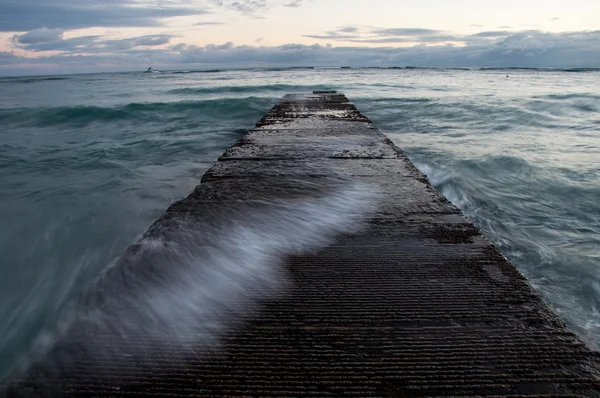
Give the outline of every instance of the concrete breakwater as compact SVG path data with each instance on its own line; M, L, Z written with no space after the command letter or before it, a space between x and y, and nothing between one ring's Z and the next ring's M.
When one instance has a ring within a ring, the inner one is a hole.
M600 386L600 358L577 339L539 297L523 277L452 204L436 191L400 150L342 95L334 92L316 92L309 95L286 95L249 133L227 150L190 196L173 204L142 238L111 266L87 293L44 352L25 371L16 374L4 392L11 396L398 396L597 396Z

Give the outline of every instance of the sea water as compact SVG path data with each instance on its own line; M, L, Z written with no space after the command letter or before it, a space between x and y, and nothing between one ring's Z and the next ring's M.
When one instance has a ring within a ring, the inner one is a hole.
M0 379L36 346L57 329L75 300L175 201L185 197L195 188L205 170L286 93L334 89L345 93L359 109L389 136L444 195L459 207L530 281L568 326L593 348L600 349L600 70L448 69L307 69L182 71L0 78L0 329ZM160 252L164 260L211 265L194 277L195 267L184 277L142 297L144 325L174 317L180 320L170 336L184 334L189 313L173 312L187 303L195 315L223 312L233 295L260 289L266 297L285 287L286 277L278 262L284 255L325 245L334 234L360 224L360 212L369 212L369 187L342 186L317 200L296 200L261 215L241 212L222 223L237 222L236 234L225 233L213 222L209 251L191 250L198 240L188 234L181 238L181 246ZM144 242L150 254L161 242ZM242 243L251 241L254 251L244 252ZM251 303L235 311L252 311ZM210 328L225 328L217 321ZM209 343L215 331L206 334Z

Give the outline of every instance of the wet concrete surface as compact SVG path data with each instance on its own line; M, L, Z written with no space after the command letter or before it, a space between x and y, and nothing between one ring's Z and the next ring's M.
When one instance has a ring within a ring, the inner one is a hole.
M235 318L217 349L205 344L166 343L159 333L136 333L113 335L104 331L89 334L73 326L47 358L13 379L5 394L9 396L302 396L445 397L474 396L533 397L600 396L600 357L569 332L561 319L551 311L525 279L455 207L439 193L396 147L340 93L327 92L286 96L249 133L227 151L203 177L202 182L189 197L172 205L145 236L169 241L180 224L192 220L209 223L235 211L257 212L285 201L325 197L330 190L352 182L375 192L377 199L360 228L337 233L334 240L318 250L287 255L284 268L290 279L284 294L265 300L244 318ZM123 259L111 269L104 283L124 284L118 274L131 263ZM84 341L92 336L99 341L92 356ZM135 244L123 258L138 251ZM152 276L170 271L154 269Z

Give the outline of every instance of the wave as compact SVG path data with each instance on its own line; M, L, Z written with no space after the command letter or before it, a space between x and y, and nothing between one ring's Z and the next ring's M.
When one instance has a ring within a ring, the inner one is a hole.
M375 66L361 67L339 66L310 66L288 67L258 68L224 69L201 70L175 71L168 73L175 74L204 73L212 73L232 71L244 71L269 72L303 70L328 69L372 69L395 70L441 70L464 71L476 70L485 71L559 71L576 73L593 72L599 72L600 68L593 67L583 68L562 68L540 67L482 67L478 68L462 67L439 67L417 66L408 65L406 66Z
M172 205L188 207L191 212L179 219L176 211L169 211L150 228L147 233L120 258L108 266L64 320L56 332L40 337L29 359L41 363L50 372L70 365L70 353L100 363L114 360L138 362L152 351L172 357L184 347L195 347L194 360L202 360L202 354L217 350L221 339L260 309L264 301L283 295L291 283L285 264L286 257L321 249L333 242L337 235L359 230L365 217L373 211L377 196L372 187L350 181L305 182L291 179L282 183L277 198L270 195L252 203L236 202L212 202L194 210L193 198ZM52 348L62 350L58 356L52 356ZM25 370L30 363L25 362L20 366Z
M586 303L595 302L600 282L595 252L588 248L597 247L599 232L597 199L600 194L599 171L589 172L573 168L550 167L513 156L485 156L480 158L462 159L455 158L451 153L435 154L424 151L410 156L414 163L441 193L462 210L506 256L510 259L567 323L569 327L593 348L598 349L599 345L597 332L600 325L600 315L593 304L589 307Z
M395 126L397 128L407 128L406 123L410 124L409 128L433 134L446 134L450 132L464 132L476 128L478 134L494 134L502 130L514 132L521 128L535 129L540 132L558 129L563 130L578 127L589 130L594 122L577 121L581 113L592 114L598 112L599 95L579 94L554 94L524 98L509 104L492 101L467 100L456 102L445 98L423 97L382 97L378 98L364 97L353 98L366 113L374 112L372 120L379 125ZM399 108L404 113L411 116L409 120L396 117ZM430 89L430 91L444 91L443 88Z
M583 93L573 93L569 94L559 94L539 95L533 96L530 98L541 99L558 100L581 99L587 99L596 101L600 100L600 95L589 94Z
M271 84L273 85L250 86L229 86L207 87L190 87L175 89L168 91L169 94L182 94L186 95L203 94L232 93L255 93L269 91L285 92L292 91L290 92L305 91L324 90L330 88L327 86L319 85L305 86L282 84Z
M268 68L244 68L218 69L198 70L194 70L172 71L167 73L174 74L185 74L208 73L230 72L237 71L264 72L288 71L297 70L310 70L315 69L315 67L302 66L298 67L290 67Z
M289 71L300 70L313 70L318 68L319 67L309 66L299 66L297 67L291 67L259 68L255 68L245 69L250 71L265 72Z
M35 83L47 81L57 81L72 80L68 77L50 76L48 77L42 77L20 78L22 77L16 78L1 78L0 83L23 84Z
M154 119L162 120L169 117L179 117L183 114L186 115L191 112L211 117L224 117L233 113L238 114L245 111L261 109L267 111L272 104L272 98L246 97L244 98L229 98L206 100L171 102L139 103L131 103L126 105L114 107L85 106L46 108L28 108L4 109L0 110L0 122L22 126L38 126L43 127L59 125L67 123L77 125L87 124L92 122L123 121L127 120L134 121L142 119L148 121Z
M567 212L570 208L568 198L576 196L579 200L579 204L593 204L600 193L600 186L583 183L595 177L589 171L562 167L542 167L523 158L515 156L484 156L479 158L463 159L444 159L443 165L426 161L426 157L422 154L414 157L413 162L430 180L442 193L463 210L468 209L464 204L469 203L484 206L481 198L510 200L519 201L528 196L532 200L543 202L551 198L561 205L555 205L555 211L561 206ZM479 187L479 191L471 190L472 183ZM585 211L594 211L592 206Z
M175 71L169 72L167 73L174 74L187 74L206 73L215 73L224 72L228 70L220 69L212 69L210 70L197 70L179 71Z
M592 72L599 72L600 70L600 68L569 68L565 69L561 69L562 71L575 73Z
M354 69L363 69L367 70L371 69L386 70L441 70L468 71L472 69L467 67L432 67L410 66L387 66L389 67L381 66L371 66L367 67L360 67Z
M478 69L482 71L529 71L552 72L570 72L574 73L587 72L599 72L600 68L551 68L529 67L483 67Z
M529 70L538 71L551 70L547 68L529 67L482 67L478 70L485 71L495 71L516 70Z
M382 103L423 103L434 102L431 98L417 97L402 97L404 98L396 97L390 97L388 98L370 98L363 100L359 98L357 101L377 104Z
M427 161L425 156L418 155L411 159L416 167L425 174L432 184L447 198L480 226L487 230L494 229L490 226L493 220L482 218L479 212L481 208L489 209L493 206L491 202L485 203L485 195L493 196L506 191L505 187L512 187L515 182L515 176L533 175L537 172L532 165L523 159L510 156L488 156L478 159L472 159L456 160L446 159L443 164L434 163ZM486 184L477 184L479 191L471 190L470 180L478 181L485 178ZM498 171L496 174L490 171Z
M596 95L583 93L572 93L570 94L556 94L533 96L533 99L527 103L527 107L537 111L549 113L558 116L570 116L575 117L573 111L580 113L597 113L599 109L598 106L598 101L600 101L600 95Z
M405 66L404 69L411 70L426 70L439 69L434 67L429 67L413 66Z

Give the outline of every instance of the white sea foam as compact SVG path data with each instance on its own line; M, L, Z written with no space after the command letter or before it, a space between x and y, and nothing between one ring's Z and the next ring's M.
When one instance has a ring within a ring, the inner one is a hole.
M256 316L265 301L280 297L292 283L285 265L285 257L318 250L332 243L339 234L356 232L376 204L376 190L367 185L350 182L336 186L322 186L328 193L302 195L294 199L266 200L248 203L240 202L220 203L204 206L200 217L158 224L154 233L144 237L123 256L111 265L89 291L77 310L63 323L61 332L53 339L46 335L41 341L47 350L55 340L68 347L69 354L51 358L61 366L84 355L95 361L110 361L125 356L132 362L154 351L172 351L172 347L192 347L196 360L202 358L202 353L214 352L223 338L249 318Z

